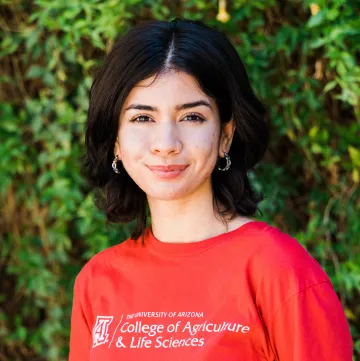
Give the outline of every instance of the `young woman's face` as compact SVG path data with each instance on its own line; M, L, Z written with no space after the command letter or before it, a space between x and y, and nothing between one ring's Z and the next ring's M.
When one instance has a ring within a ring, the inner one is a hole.
M154 82L154 77L144 80L132 89L121 111L119 131L115 149L115 153L122 162L125 169L137 185L152 199L170 200L184 198L195 193L199 195L205 192L211 192L211 174L214 168L218 156L224 156L224 151L228 152L233 132L233 121L226 126L223 132L220 131L220 121L217 107L215 101L204 93L199 87L193 77L182 72L171 71L163 75Z

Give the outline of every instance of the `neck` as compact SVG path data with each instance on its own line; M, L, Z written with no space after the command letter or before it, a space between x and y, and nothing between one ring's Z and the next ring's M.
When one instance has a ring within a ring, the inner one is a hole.
M211 190L200 197L189 196L185 199L167 201L148 198L151 215L152 225L152 232L156 238L163 242L172 243L186 243L198 241L213 237L226 232L226 225L221 221L220 217L216 218L213 206L213 196Z

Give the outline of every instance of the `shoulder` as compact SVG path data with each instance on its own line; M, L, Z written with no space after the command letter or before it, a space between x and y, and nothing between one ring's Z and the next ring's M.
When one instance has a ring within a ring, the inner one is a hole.
M244 231L239 233L241 240L238 244L243 243L249 257L248 261L251 272L255 277L270 280L279 279L283 278L287 280L293 279L297 286L301 287L301 283L304 288L307 283L330 282L330 279L320 265L303 245L298 242L294 237L286 233L275 227L271 226L264 222L256 221L245 225Z
M334 303L337 297L330 279L319 263L313 257L295 238L277 228L258 221L246 230L246 241L248 246L252 246L247 266L248 280L253 293L254 301L265 322L270 323L274 314L292 299L297 306L301 304L304 308L304 312L308 312L308 302L325 304L323 300L331 298Z
M295 238L275 227L269 225L263 222L256 222L247 228L245 234L247 245L251 248L248 265L251 276L258 289L269 294L277 293L292 295L316 284L326 282L331 284L330 278L306 248L298 242Z
M118 258L122 256L127 254L132 247L135 241L131 239L127 239L121 243L110 247L103 250L99 252L93 256L87 261L78 274L76 278L76 282L82 283L93 276L95 272L98 273L113 267L115 263L117 263Z

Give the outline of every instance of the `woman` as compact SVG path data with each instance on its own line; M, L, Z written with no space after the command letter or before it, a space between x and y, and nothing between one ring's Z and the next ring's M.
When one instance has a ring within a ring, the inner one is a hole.
M171 22L152 22L133 29L117 43L107 57L92 86L86 134L86 163L91 183L105 195L99 204L112 222L137 221L131 238L94 256L83 268L75 281L69 361L157 360L210 360L351 361L352 342L346 318L329 278L319 265L295 239L275 228L253 219L262 198L251 189L247 173L262 157L266 149L268 136L265 107L254 95L242 63L231 43L218 32L198 22L176 20ZM147 225L148 208L152 224Z

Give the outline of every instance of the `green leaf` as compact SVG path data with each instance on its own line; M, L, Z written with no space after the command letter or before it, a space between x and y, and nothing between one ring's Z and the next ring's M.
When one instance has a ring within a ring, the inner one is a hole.
M351 160L355 167L360 167L360 150L350 145L349 144L348 150Z
M41 68L43 67L36 65L32 65L34 66L31 66L26 75L27 78L30 79L37 78L41 78L43 76L44 72L44 68Z
M307 25L308 28L313 28L318 26L322 24L326 19L325 15L323 10L321 10L315 15L311 16L309 20L306 25Z
M326 93L333 89L338 84L336 80L333 80L326 84L323 90L324 93Z

